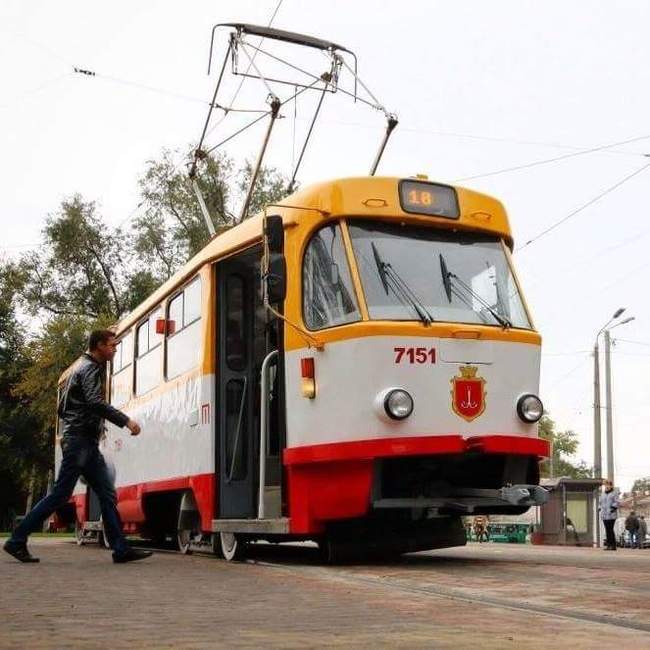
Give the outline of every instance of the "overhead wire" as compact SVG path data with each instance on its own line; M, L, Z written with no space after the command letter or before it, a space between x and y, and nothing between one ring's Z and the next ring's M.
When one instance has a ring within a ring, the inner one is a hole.
M587 354L579 363L566 373L561 376L557 380L552 380L550 385L547 390L553 390L560 383L566 379L570 376L575 372L583 367L589 360L589 356ZM546 384L546 380L542 383Z
M621 342L631 344L650 347L650 342L646 342L627 340L629 339L622 339L617 337L614 339L618 342Z
M60 81L65 78L69 77L72 73L68 72L56 76L47 80L35 87L25 91L16 97L12 98L8 104L0 104L0 108L5 109L11 108L17 104L22 103L27 98L42 91L46 88Z
M560 156L531 162L520 165L504 168L480 174L455 179L453 182L459 182L483 178L534 167L553 163L579 156L597 152L640 141L650 138L650 134L629 139L578 151Z
M515 252L521 251L553 230L598 201L631 179L650 167L650 162L646 164L612 185L596 196L572 211L564 217L557 221L537 235L515 250Z

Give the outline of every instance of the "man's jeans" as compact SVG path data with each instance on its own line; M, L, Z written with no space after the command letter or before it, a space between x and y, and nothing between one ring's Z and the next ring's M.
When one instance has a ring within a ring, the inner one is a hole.
M112 549L118 555L127 551L128 545L122 531L122 525L116 506L116 493L103 456L99 450L97 440L83 436L71 436L63 438L63 456L58 475L51 494L42 499L25 517L12 534L12 542L26 542L30 533L41 529L44 521L58 509L67 503L80 476L84 477L87 483L95 492L99 498L105 534Z

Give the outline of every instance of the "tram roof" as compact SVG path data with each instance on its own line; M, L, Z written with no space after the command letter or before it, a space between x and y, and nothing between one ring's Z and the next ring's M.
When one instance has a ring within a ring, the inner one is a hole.
M460 216L454 219L409 213L401 209L398 191L399 182L405 180L426 180L422 178L407 179L392 177L358 177L325 181L302 188L278 203L267 206L265 214L281 214L285 220L301 226L315 227L329 219L344 217L375 218L433 225L449 230L480 231L504 238L508 245L512 247L512 239L505 209L496 198L461 187L453 187L457 192ZM158 305L162 299L187 280L206 263L243 249L261 240L264 214L260 213L215 237L170 278L133 311L125 316L117 325L118 333L132 325Z

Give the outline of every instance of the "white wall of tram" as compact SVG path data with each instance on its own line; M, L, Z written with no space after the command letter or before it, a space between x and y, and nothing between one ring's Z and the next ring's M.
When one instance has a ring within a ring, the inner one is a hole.
M470 341L417 337L386 337L382 336L328 343L322 351L304 349L288 353L286 359L287 391L287 438L288 448L317 444L407 436L460 434L465 437L484 434L512 434L530 437L537 436L537 425L524 424L516 414L516 400L524 393L539 394L540 346L530 344L492 341ZM471 422L466 421L452 411L451 380L460 373L459 367L467 363L477 365L477 376L485 378L486 408L482 415ZM387 421L378 414L374 404L376 396L389 386L407 389L414 399L414 413L402 422ZM436 363L410 364L406 357L396 365L394 349L398 346L436 348ZM314 356L317 394L314 400L301 397L300 358Z
M215 472L214 423L215 412L213 399L215 376L193 373L186 379L177 380L163 392L157 392L133 406L128 404L123 410L141 425L142 431L138 437L131 436L127 428L122 429L107 423L107 434L102 444L102 452L115 466L117 487L153 481Z

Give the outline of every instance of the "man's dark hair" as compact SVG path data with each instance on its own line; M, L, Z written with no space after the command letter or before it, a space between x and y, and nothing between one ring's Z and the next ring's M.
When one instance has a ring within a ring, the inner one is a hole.
M93 330L90 335L88 341L88 349L91 351L95 351L100 343L106 343L110 339L115 337L115 333L110 330Z

